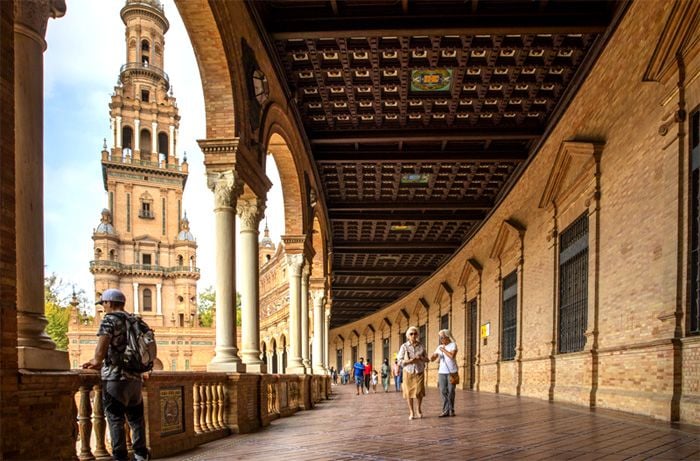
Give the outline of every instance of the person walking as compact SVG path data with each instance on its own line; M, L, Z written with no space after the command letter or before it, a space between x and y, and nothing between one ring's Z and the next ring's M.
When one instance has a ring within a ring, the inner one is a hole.
M384 389L385 392L388 392L390 375L390 369L388 359L384 358L381 368L381 373L382 385Z
M450 374L458 373L458 368L456 360L456 356L458 351L456 343L448 329L439 330L439 345L435 351L431 356L431 362L439 358L438 379L438 386L441 392L442 400L442 412L439 417L455 416L454 404L455 396L455 389L456 385L451 383Z
M392 375L394 379L395 389L396 393L401 391L401 367L398 363L398 359L394 359L396 360L392 366Z
M369 394L371 379L373 368L371 363L371 359L368 358L365 366L364 373L364 379L366 391L364 393Z
M364 385L364 372L365 368L364 361L363 357L360 357L359 361L353 365L354 374L354 378L356 385L356 395L359 395L363 391Z
M418 328L414 326L410 326L407 330L406 335L407 341L401 346L397 356L398 362L403 368L403 396L407 401L409 412L409 420L414 420L414 406L413 404L414 398L417 402L417 417L422 419L422 400L425 395L425 365L429 360L424 346L420 341Z
M373 392L376 394L376 389L378 382L378 374L376 370L373 370L372 372L371 379L371 383Z
M98 339L93 358L81 366L85 369L101 370L104 412L109 426L112 446L112 455L115 461L129 461L125 431L125 419L131 428L132 447L136 461L144 461L150 458L147 450L144 416L144 407L142 399L142 377L140 373L129 373L116 364L116 357L125 351L127 342L127 319L129 315L124 309L126 301L125 295L119 289L107 289L102 294L98 303L104 307L106 313L101 322L97 333Z

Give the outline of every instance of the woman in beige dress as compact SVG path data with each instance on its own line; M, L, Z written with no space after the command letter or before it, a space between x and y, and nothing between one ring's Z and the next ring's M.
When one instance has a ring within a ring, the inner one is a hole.
M423 345L420 341L418 328L414 326L410 326L406 332L407 341L401 346L397 356L399 363L403 368L403 396L407 401L409 409L409 420L416 418L422 418L422 400L425 394L425 382L424 377L425 365L429 360L427 353ZM414 417L413 399L417 399L417 412Z

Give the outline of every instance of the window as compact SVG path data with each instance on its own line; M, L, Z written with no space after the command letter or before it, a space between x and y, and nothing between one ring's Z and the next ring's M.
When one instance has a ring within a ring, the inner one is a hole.
M514 271L503 279L502 294L503 301L502 312L501 341L501 356L502 360L513 360L515 355L517 328L517 272Z
M143 219L155 219L154 206L153 199L151 195L147 192L146 192L140 196L140 202L139 217Z
M162 235L165 236L166 234L166 200L163 196L161 206L162 204Z
M469 383L470 385L469 389L474 389L475 379L475 373L472 367L476 360L476 356L478 336L479 335L477 317L477 303L476 299L472 299L468 304L470 327L470 340L469 369L471 370Z
M133 147L133 129L129 126L123 126L122 131L122 148L125 149L132 149Z
M352 360L353 364L357 362L358 358L357 351L357 346L352 346L351 351Z
M445 314L440 317L440 330L449 329L449 314Z
M427 325L427 324L424 323L423 325L419 326L419 331L420 341L422 342L426 349L428 349Z
M148 90L141 90L141 101L146 102L150 102L150 94Z
M143 310L144 312L148 312L152 311L152 291L148 288L147 288L143 290ZM150 254L149 257L150 259Z
M177 365L176 359L172 359L171 362L171 371L176 371L176 363Z
M169 148L168 141L168 135L164 132L160 132L158 135L158 153L163 154L165 163L169 162L168 161Z
M126 194L126 228L127 232L131 232L130 208L130 194Z
M151 254L142 254L142 264L145 265L151 265L152 263Z
M560 353L574 352L583 350L586 340L584 333L587 327L587 319L588 301L587 297L588 277L588 217L587 212L565 229L560 236L559 247L559 315L558 347Z
M370 363L374 364L373 355L373 342L368 342L366 346L366 363Z
M343 350L341 349L337 349L336 352L336 370L339 371L343 368Z
M185 370L189 370L190 368L190 361L189 359L185 359Z
M184 317L184 313L180 313L178 317L178 323L180 327L184 327L185 326Z
M140 139L139 146L141 153L141 159L145 161L150 161L151 156L150 155L152 151L152 141L151 132L147 129L142 129L140 133Z
M184 259L182 255L178 255L178 259L177 257L178 262L178 266L183 266L184 264Z
M390 338L384 338L382 341L382 360L389 359L390 357Z
M689 329L691 334L700 334L700 110L695 110L691 116L691 127L690 131L691 149L691 154L690 201L691 209L689 214L690 224L690 250L691 248L690 263L691 266L689 275L690 281L690 310Z

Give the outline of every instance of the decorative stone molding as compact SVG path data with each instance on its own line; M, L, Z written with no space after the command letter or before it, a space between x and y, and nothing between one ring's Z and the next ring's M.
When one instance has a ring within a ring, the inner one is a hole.
M434 304L442 305L442 298L447 294L450 298L453 292L452 288L447 281L442 281L439 286L434 299Z
M314 304L314 306L318 305L322 306L325 298L325 290L321 289L314 289L309 291Z
M476 274L478 279L481 277L482 267L475 258L469 258L466 262L459 279L458 284L460 286L466 286L468 283L472 274Z
M234 170L230 170L221 172L211 173L207 175L207 186L214 192L215 204L215 208L232 208L237 202L238 198L242 192L243 188L243 183L239 178L237 174Z
M292 276L301 277L303 265L304 265L304 258L303 254L287 254L286 256L287 260L286 260Z
M14 16L16 24L23 26L38 35L45 46L44 40L46 32L48 20L50 18L59 18L64 16L66 12L66 7L65 0L22 0L14 2Z
M567 141L562 143L549 176L539 204L539 208L546 208L550 206L559 206L588 179L598 174L600 158L604 144L600 143Z
M264 215L265 209L265 201L259 198L254 198L250 199L238 199L236 206L237 213L240 219L241 231L257 231L261 220Z
M514 220L504 220L501 224L490 255L491 259L497 259L501 261L504 254L509 248L509 242L519 243L518 254L519 258L522 258L522 246L525 230L525 228Z

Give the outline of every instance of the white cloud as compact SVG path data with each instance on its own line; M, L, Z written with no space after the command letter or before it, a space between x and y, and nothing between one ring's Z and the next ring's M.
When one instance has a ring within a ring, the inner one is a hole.
M70 0L66 17L49 21L45 62L45 258L47 273L55 272L67 282L85 290L89 297L93 292L93 279L89 271L89 262L93 256L92 231L99 222L100 212L106 205L100 161L102 139L109 135L109 101L121 67L126 60L123 24L119 12L125 1ZM182 203L198 243L198 265L201 270L200 290L215 283L215 256L213 194L207 189L202 154L195 140L205 138L205 117L201 82L196 61L186 32L172 0L165 0L164 7L171 26L165 37L165 69L173 86L181 118L177 153L181 160L186 150L190 172ZM275 184L268 194L267 212L271 236L276 243L283 232L283 211L279 178L275 168L267 174ZM112 140L107 138L108 146L112 147Z

